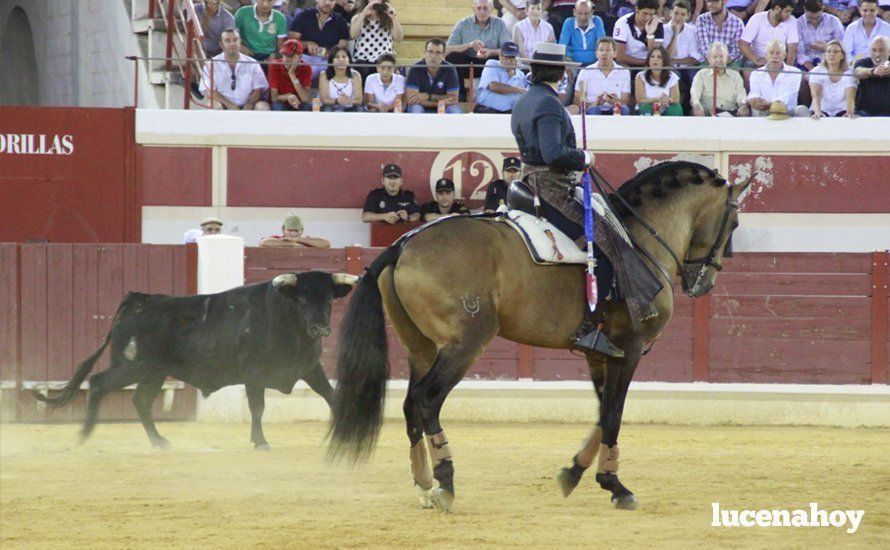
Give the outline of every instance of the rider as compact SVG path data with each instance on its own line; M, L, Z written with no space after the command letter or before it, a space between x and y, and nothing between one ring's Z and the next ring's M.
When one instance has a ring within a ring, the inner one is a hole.
M586 245L583 206L574 198L579 172L593 166L593 155L578 148L571 118L558 98L557 87L566 67L580 65L567 60L564 45L549 43L536 43L532 58L518 60L531 65L532 86L519 100L513 110L511 127L519 149L522 162L522 179L535 193L540 200L544 217L562 230L583 249ZM604 333L596 327L601 310L598 304L594 313L585 308L585 317L574 336L574 348L586 352L596 352L613 357L622 357L624 352L610 342ZM596 244L618 267L630 261L635 272L643 264L629 246L620 243L610 235L604 235ZM607 262L598 262L598 277L611 282L612 275ZM626 295L635 289L620 289ZM648 299L655 295L650 291L646 293ZM603 225L598 222L597 230ZM652 274L643 266L646 273Z

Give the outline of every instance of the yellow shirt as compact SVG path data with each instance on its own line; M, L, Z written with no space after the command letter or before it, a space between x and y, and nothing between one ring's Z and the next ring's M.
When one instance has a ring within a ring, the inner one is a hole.
M719 110L735 111L746 100L746 93L741 75L735 70L727 69L724 74L717 76L717 106ZM690 101L692 106L702 108L706 114L711 114L714 103L714 69L706 68L697 72L693 80L690 93Z

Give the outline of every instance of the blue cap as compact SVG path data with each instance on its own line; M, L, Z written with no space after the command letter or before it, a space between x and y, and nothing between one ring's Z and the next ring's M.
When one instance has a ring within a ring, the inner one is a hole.
M518 57L519 53L519 49L517 44L511 41L507 41L502 44L501 49L501 54L506 57Z

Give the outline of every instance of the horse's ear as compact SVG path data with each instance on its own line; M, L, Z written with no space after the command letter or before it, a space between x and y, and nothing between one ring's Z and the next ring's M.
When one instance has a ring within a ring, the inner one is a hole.
M733 201L741 203L744 197L750 189L750 187L754 180L756 174L755 174L742 181L732 184L731 183L732 191Z

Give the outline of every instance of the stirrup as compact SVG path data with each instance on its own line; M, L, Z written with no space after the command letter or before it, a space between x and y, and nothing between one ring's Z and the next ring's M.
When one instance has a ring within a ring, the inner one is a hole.
M624 351L612 344L604 333L598 329L594 329L593 331L574 338L573 343L573 349L585 352L593 352L602 354L609 357L618 358L623 358L625 355Z

